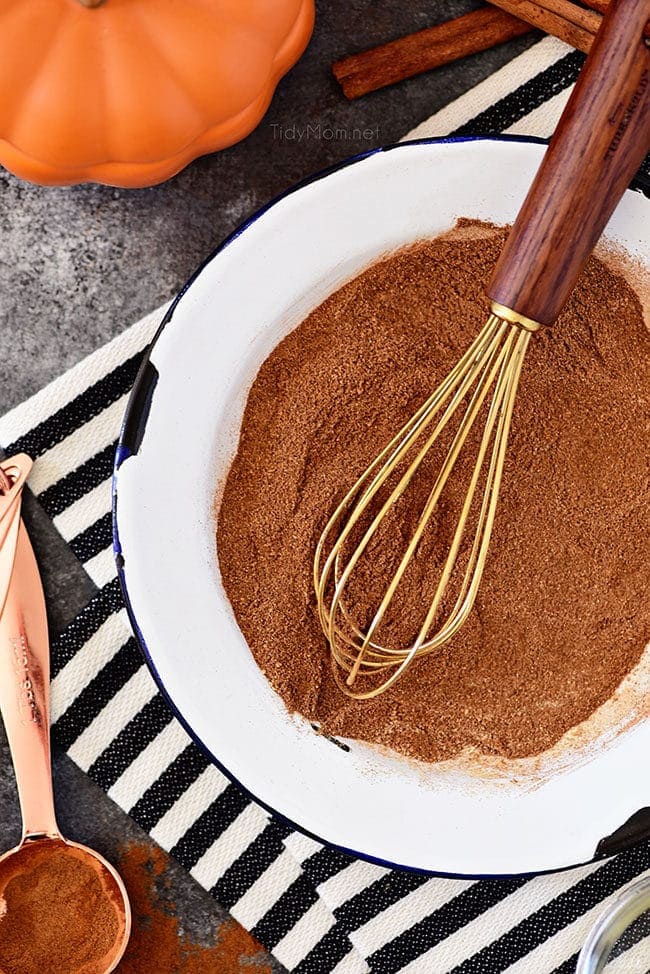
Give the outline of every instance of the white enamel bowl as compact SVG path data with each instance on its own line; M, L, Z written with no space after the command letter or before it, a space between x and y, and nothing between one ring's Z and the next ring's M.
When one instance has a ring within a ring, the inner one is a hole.
M495 139L412 143L369 154L299 186L253 218L206 262L179 296L157 336L133 394L118 454L115 484L115 551L133 624L156 679L189 732L219 766L263 804L322 841L389 864L459 875L511 874L559 868L594 858L599 842L650 803L650 787L645 769L650 748L650 722L640 723L577 766L571 766L536 787L477 779L449 769L416 765L352 741L347 751L316 733L306 721L289 715L259 670L237 626L221 585L215 548L214 497L235 450L246 394L258 369L273 347L334 289L385 252L449 228L460 215L503 223L513 220L544 152L543 146L532 141ZM649 204L641 195L628 191L611 222L606 235L646 261L650 252ZM642 814L634 820L637 837L649 824Z

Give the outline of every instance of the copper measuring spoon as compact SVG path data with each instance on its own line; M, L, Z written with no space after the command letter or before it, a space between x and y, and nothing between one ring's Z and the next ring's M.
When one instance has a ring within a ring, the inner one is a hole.
M116 870L96 852L61 835L55 816L51 768L49 686L49 644L44 596L38 568L28 534L20 516L22 490L32 465L31 459L23 453L0 463L0 705L15 770L23 823L23 832L20 844L0 857L0 939L3 925L11 918L4 895L8 885L17 877L29 874L37 862L42 864L50 855L67 856L91 868L115 916L115 940L104 954L77 968L84 974L107 974L115 970L126 949L131 927L131 911L125 887ZM43 916L57 904L43 902ZM65 974L76 974L72 967ZM5 973L0 959L0 974ZM82 940L76 930L75 939ZM93 932L89 929L89 944Z

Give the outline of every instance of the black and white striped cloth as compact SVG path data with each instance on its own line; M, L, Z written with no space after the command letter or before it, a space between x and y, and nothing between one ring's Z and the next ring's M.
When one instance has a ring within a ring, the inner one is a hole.
M130 630L121 599L111 549L110 481L116 437L140 358L164 312L160 308L0 420L0 444L10 454L23 450L36 459L29 486L98 587L97 595L53 644L53 732L56 743L163 847L169 852L291 971L300 974L360 974L368 971L443 974L569 974L575 969L576 954L602 907L620 888L650 868L650 844L601 863L554 875L493 881L459 881L390 870L329 850L273 819L211 765L171 715L146 668ZM549 136L580 66L582 57L549 37L409 134L413 136L505 132ZM650 942L641 940L611 965L612 974L650 969Z

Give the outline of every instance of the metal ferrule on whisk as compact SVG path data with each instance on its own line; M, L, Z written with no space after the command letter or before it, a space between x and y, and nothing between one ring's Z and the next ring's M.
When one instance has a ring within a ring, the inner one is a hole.
M365 700L386 691L416 659L441 649L458 631L472 609L480 583L494 521L512 413L523 360L532 332L540 326L533 321L511 320L512 311L499 308L509 315L492 313L477 338L442 383L355 483L334 512L320 538L314 560L314 584L320 622L330 648L334 676L339 687L347 696ZM464 500L436 588L415 640L407 646L386 646L380 641L381 627L406 572L444 495L448 480L479 416L486 423L481 435ZM444 430L455 426L455 430L409 540L381 601L373 610L371 623L363 629L354 617L348 598L350 581L386 515L400 499ZM464 550L464 566L457 566L464 538L472 541ZM447 609L445 599L453 589L451 609ZM383 488L388 497L377 497Z
M514 310L492 300L491 307L491 311L493 315L512 324L517 325L531 333L538 331L543 325L539 322L525 316Z

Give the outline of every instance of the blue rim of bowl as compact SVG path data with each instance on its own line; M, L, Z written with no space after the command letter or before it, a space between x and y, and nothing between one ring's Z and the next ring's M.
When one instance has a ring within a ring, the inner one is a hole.
M433 870L397 863L337 844L295 822L256 795L236 777L206 745L185 718L166 688L138 623L127 586L117 518L118 471L125 460L137 454L126 441L126 430L138 430L138 448L144 434L155 385L151 375L150 356L163 331L173 318L177 306L196 280L213 260L275 205L300 190L336 172L376 155L414 146L443 145L461 143L488 142L548 145L548 139L515 135L492 135L488 136L466 136L416 139L382 146L349 157L301 180L272 199L246 219L213 250L188 279L174 299L143 356L126 408L116 451L112 480L112 514L113 550L120 587L132 629L151 674L167 705L193 742L210 761L252 800L289 827L317 841L323 846L383 867L442 878L465 879L504 879L561 872L603 859L613 854L631 848L650 837L650 808L640 810L610 836L605 837L598 843L594 855L589 859L556 868L519 873L458 873ZM616 838L639 815L643 819L628 840L616 844ZM612 839L616 848L610 850L604 845Z

